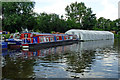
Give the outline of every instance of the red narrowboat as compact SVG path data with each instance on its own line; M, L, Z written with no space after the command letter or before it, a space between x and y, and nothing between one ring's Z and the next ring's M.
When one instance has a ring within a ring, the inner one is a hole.
M78 41L77 36L75 35L61 34L57 34L43 33L39 34L27 33L22 33L20 39L22 39L22 49L27 50L37 48L45 48L57 46L61 45L70 44L71 44Z

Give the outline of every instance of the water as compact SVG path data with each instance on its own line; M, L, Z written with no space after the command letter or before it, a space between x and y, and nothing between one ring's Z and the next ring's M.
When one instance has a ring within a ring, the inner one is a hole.
M116 41L111 40L108 40L104 41L98 41L80 42L71 45L67 45L49 48L45 49L29 51L15 50L3 50L2 53L3 57L2 58L2 77L5 78L120 78L119 73L119 68L120 66L118 62L119 62L120 55L120 40L114 40Z

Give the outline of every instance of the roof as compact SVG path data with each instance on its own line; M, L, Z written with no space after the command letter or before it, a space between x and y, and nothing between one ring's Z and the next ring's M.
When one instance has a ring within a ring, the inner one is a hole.
M114 38L114 34L112 32L106 31L100 31L90 30L86 30L74 29L70 29L72 30L68 30L68 31L64 33L69 34L73 34L77 35L78 38L82 40L93 40L106 39L113 39Z

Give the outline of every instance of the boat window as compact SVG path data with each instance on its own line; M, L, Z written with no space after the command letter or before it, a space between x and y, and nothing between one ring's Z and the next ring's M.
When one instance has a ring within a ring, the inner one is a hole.
M46 38L46 41L49 42L49 38Z
M43 38L41 38L41 42L43 42Z
M74 32L71 33L74 35Z
M70 39L73 39L73 36L70 36Z
M50 38L50 41L53 41L53 38Z
M70 36L68 36L68 39L70 39Z
M39 42L41 42L41 37L39 35Z
M46 37L44 37L44 42L46 42Z
M16 37L18 39L20 39L20 35L18 33Z
M28 38L28 34L25 34L24 37L27 38Z
M57 40L59 40L59 37L57 37Z
M67 35L66 37L66 41L68 39Z

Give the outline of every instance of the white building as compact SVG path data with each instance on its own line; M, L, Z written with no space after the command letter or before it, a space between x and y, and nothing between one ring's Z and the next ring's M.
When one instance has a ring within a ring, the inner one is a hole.
M72 29L70 31L69 29L66 33L65 31L65 34L70 34L77 35L77 38L80 40L85 40L83 41L90 40L103 40L114 39L114 34L112 32L106 31L100 31L86 30Z

